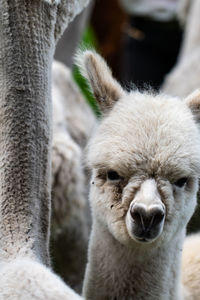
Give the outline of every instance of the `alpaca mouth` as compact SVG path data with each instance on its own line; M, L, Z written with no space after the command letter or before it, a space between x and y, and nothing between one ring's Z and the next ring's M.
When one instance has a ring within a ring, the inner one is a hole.
M148 243L152 241L153 240L150 240L146 238L138 238L136 239L140 242Z
M129 230L129 234L131 237L131 238L140 243L150 243L158 239L162 232L162 228L161 226L157 226L152 228L143 228L140 226L138 226L133 223L132 222L131 230Z
M147 232L143 232L142 234L138 235L134 233L133 232L133 237L136 241L144 243L150 243L156 240L160 235L159 233L157 234L153 234L149 231L145 231Z

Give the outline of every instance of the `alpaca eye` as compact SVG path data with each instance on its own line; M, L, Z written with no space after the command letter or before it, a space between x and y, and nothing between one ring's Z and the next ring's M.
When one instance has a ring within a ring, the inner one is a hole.
M113 170L109 170L107 173L107 178L110 180L114 181L115 180L119 180L120 179L120 175L115 171Z
M181 178L174 183L176 186L181 188L182 187L186 184L188 178L186 177L182 177L184 178Z

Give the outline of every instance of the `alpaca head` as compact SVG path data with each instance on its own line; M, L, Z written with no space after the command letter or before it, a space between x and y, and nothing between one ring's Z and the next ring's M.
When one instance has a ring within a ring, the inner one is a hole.
M128 245L138 245L144 247L149 243L156 245L168 241L176 234L184 230L186 225L193 213L196 205L196 195L198 187L198 179L200 171L200 137L198 127L198 122L200 115L200 95L198 91L182 101L176 98L171 98L164 95L154 95L150 93L125 92L119 84L113 78L109 69L101 57L93 51L86 51L79 55L78 60L82 73L87 79L103 113L102 122L90 142L88 152L88 162L93 171L93 176L91 184L90 199L94 220L98 220L119 242Z

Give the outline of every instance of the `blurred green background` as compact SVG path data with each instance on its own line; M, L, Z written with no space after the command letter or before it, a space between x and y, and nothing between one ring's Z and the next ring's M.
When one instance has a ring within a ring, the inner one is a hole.
M97 116L98 117L100 117L101 114L96 102L90 90L86 79L81 76L78 66L74 66L73 69L73 77L75 81L78 85L80 89L85 97L89 104L92 108ZM84 49L88 48L97 49L98 47L97 42L94 31L93 30L91 26L87 26L83 34L82 38L80 42L79 47Z

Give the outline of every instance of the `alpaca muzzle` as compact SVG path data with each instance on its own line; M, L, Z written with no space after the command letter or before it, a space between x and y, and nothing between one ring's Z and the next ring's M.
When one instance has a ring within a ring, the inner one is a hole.
M165 212L162 206L160 205L153 205L149 207L141 204L134 204L136 205L132 205L130 210L132 233L135 239L139 241L145 242L149 242L154 240L161 234L163 227L165 216Z
M161 200L160 195L157 188L157 185L154 179L149 179L144 181L130 204L126 219L126 223L129 234L134 240L142 242L151 242L158 238L162 232L165 218L165 206Z

